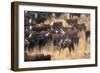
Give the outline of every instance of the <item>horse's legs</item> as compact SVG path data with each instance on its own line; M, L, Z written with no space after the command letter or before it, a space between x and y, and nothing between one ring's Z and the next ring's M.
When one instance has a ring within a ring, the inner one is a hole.
M61 52L61 50L63 47L62 48L63 40L60 40L58 44L60 50Z
M74 43L71 43L72 50L74 51Z
M69 49L70 54L71 52L71 45L69 45L68 47Z
M69 49L70 54L71 53L73 49L74 52L74 44L72 42L68 47Z

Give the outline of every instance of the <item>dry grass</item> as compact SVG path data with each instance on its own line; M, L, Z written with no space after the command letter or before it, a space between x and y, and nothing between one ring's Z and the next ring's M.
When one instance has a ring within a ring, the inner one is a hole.
M77 59L90 58L90 45L87 41L86 43L85 36L85 32L83 31L79 33L80 38L78 46L75 46L75 51L70 52L72 53L69 52L68 48L60 49L62 50L56 49L57 48L53 47L53 44L48 44L50 45L43 48L42 49L41 51L34 49L32 53L31 54L27 52L29 51L26 52L30 55L40 54L43 53L45 55L49 55L47 54L51 55L51 59L53 60L57 60L70 59Z

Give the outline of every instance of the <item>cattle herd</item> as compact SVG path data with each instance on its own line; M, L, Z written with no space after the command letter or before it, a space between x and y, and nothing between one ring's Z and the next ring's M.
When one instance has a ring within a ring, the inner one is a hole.
M25 61L32 61L30 60L34 61L47 60L51 60L52 58L50 54L49 53L46 55L43 54L42 51L44 48L47 50L47 53L51 47L52 49L60 52L65 49L67 48L69 52L69 53L74 52L76 48L74 48L79 46L81 36L79 34L82 32L84 32L85 39L83 39L87 41L85 42L89 42L88 38L90 37L90 30L87 30L87 27L85 23L78 23L81 16L81 14L75 13L69 13L69 16L68 14L64 15L64 13L60 13L46 12L39 12L29 11L25 11L24 14L24 40L25 56ZM64 27L64 23L60 20L63 20L69 25L65 26ZM36 50L40 53L33 55L29 55L31 54L37 51L35 51ZM90 15L86 15L87 17ZM45 22L48 21L47 23ZM50 58L45 58L48 57ZM52 47L53 45L53 49Z

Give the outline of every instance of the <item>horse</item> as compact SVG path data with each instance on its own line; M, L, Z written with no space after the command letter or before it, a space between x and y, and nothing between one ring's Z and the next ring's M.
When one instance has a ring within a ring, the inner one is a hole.
M60 47L64 48L68 47L68 48L71 53L71 50L75 51L74 50L74 45L77 45L78 47L79 39L79 38L77 34L78 34L78 31L75 30L75 28L67 28L66 35L63 36L66 36L62 43L62 46Z
M66 38L63 43L62 45L62 49L63 48L69 47L68 48L70 52L74 51L74 44L70 38Z

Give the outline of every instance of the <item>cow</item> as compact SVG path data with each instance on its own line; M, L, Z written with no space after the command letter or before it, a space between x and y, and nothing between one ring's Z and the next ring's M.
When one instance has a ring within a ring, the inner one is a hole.
M28 55L25 51L24 56L24 61L42 61L47 60L45 61L50 60L51 60L51 55L48 55L40 54Z
M39 42L38 37L39 37L39 33L35 32L33 32L33 33L29 35L29 40L30 44L29 47L29 51L32 51L34 47L35 49L37 45L38 47Z
M56 46L58 50L60 38L60 34L59 31L55 30L52 34L52 36L53 46Z
M45 31L51 27L47 24L40 23L42 24L34 24L36 25L32 27L32 30L35 31L40 32L44 30Z
M41 33L40 31L40 36L38 38L39 42L38 46L39 44L39 48L40 50L45 46L47 46L47 44L50 40L51 38L51 34L47 31L42 31Z
M38 32L35 31L32 35L30 39L30 49L32 49L36 47L37 45L38 49L39 50L41 51L42 48L47 45L47 44L51 39L51 35L48 31L44 31Z

